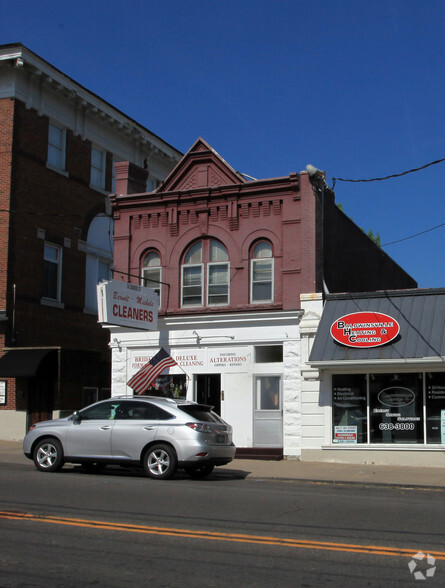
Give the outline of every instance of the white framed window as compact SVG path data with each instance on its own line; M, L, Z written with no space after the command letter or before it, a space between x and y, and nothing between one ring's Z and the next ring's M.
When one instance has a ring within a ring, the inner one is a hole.
M117 161L114 157L113 159L112 166L112 176L111 193L115 193L116 191L116 176L115 163L117 163L118 159Z
M182 306L203 306L203 267L202 260L203 256L201 240L190 247L185 256L182 267Z
M271 244L267 241L260 241L253 246L251 257L251 303L260 303L273 302L273 297L274 283L273 276L274 262L272 248Z
M106 159L106 153L102 150L93 146L92 145L91 152L91 173L90 182L91 186L98 189L103 190L105 189L105 181Z
M61 283L62 261L62 247L48 243L44 243L44 250L43 281L43 298L54 301L60 302L61 298Z
M204 306L204 291L206 291L206 305L215 306L227 305L229 301L229 266L227 249L216 239L201 240L191 246L184 257L182 268L182 306Z
M161 286L162 274L161 259L159 253L155 250L147 252L143 259L142 276L142 285L153 289L159 297L159 307L161 307Z
M92 221L88 230L86 249L86 265L85 288L85 306L84 310L89 313L95 313L97 310L97 284L105 280L111 279L111 273L113 257L113 222L111 218L99 213Z
M63 128L53 123L49 123L48 146L48 151L47 162L49 166L61 170L65 170L66 156L66 129Z
M229 303L229 271L228 254L226 249L219 241L212 239L209 244L209 262L207 268L207 302L209 306L214 305L225 305Z
M158 182L159 181L155 178L151 176L148 176L146 184L146 191L149 192L153 191L157 188Z

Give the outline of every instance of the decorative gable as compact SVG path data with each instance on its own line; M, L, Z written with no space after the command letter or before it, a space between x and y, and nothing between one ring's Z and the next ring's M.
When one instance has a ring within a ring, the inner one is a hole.
M156 192L184 191L218 187L227 185L242 184L246 183L245 178L240 174L234 171L232 167L220 157L218 153L211 148L203 139L199 138L192 147L185 155Z

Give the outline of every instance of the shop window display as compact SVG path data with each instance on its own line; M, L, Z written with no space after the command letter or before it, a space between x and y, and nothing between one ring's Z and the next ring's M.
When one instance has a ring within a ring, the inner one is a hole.
M426 421L427 443L445 444L445 373L428 373L425 375L426 385Z
M369 383L370 395L370 416L371 424L370 443L423 443L424 439L423 432L423 379L422 374L416 373L399 374L371 374Z
M445 444L445 372L419 373L354 374L332 375L332 443L408 444Z
M350 375L333 376L333 443L367 443L367 407L366 376L362 374L354 374Z
M159 376L145 393L147 395L185 400L186 399L187 385L187 381L185 373L178 375Z

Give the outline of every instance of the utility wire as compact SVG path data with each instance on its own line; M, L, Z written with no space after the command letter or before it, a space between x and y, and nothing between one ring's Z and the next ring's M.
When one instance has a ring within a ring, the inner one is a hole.
M440 163L445 161L445 158L444 158L431 162L420 167L416 168L396 174L394 174L383 177L367 179L347 179L334 177L330 178L335 182L337 181L348 182L366 182L381 181L393 178L399 177L415 172L420 171L429 167Z
M418 233L412 235L398 240L382 244L381 246L382 248L390 245L394 244L414 238L424 234L435 230L441 227L445 226L445 222L436 226Z

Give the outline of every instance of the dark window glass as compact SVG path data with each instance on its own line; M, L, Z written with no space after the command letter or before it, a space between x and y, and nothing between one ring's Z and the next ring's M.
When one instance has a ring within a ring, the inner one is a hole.
M94 405L85 409L81 411L81 420L108 420L116 418L116 414L119 408L120 402L114 402L106 402Z
M214 422L221 423L222 421L219 416L210 409L201 405L179 405L179 408L194 419L199 421Z
M349 374L347 375L334 375L333 378L333 443L367 443L367 410L366 377L364 374Z
M269 346L259 346L255 347L255 363L281 363L283 360L283 345L271 345Z
M445 373L426 373L426 419L427 443L445 444Z
M423 377L421 373L401 373L399 374L370 374L370 407L371 443L424 443L423 426Z
M187 388L186 374L179 374L177 375L171 375L159 376L154 383L147 390L145 394L150 396L165 397L185 400Z
M116 413L116 419L143 420L157 420L161 419L164 420L174 418L173 416L149 402L143 402L133 401L127 402L123 401L120 405Z

